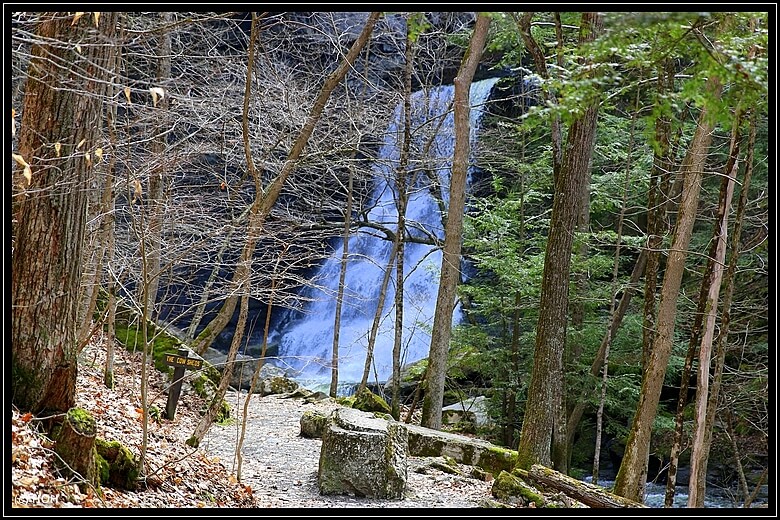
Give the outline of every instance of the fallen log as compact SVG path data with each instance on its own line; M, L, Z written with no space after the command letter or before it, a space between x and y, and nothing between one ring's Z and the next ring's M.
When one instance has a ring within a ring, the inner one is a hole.
M564 493L568 496L575 499L592 508L643 508L648 506L611 493L602 487L581 481L541 465L535 463L527 473L527 477L547 490L551 488Z

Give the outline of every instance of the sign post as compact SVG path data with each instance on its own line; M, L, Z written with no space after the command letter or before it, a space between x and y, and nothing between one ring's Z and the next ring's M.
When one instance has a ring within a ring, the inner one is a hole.
M166 354L164 361L167 366L174 366L173 383L169 391L165 414L167 419L172 420L174 419L176 409L182 386L184 374L186 369L200 369L204 360L197 358L192 358L188 357L189 351L186 349L179 349L177 354Z

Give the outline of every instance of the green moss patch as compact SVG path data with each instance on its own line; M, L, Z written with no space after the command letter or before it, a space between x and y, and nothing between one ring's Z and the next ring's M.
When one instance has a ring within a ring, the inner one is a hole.
M140 471L139 461L129 449L117 441L108 441L97 437L95 444L97 455L96 460L101 484L121 489L132 490L137 488Z

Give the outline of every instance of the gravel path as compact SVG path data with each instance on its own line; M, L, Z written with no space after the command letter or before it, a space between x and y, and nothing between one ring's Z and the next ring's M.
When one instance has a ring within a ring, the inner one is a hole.
M463 476L449 474L427 466L428 459L413 457L407 459L409 465L405 498L401 500L374 499L349 496L321 496L316 483L321 440L300 437L300 417L307 410L320 410L327 413L339 405L327 400L309 404L300 399L282 398L276 395L261 397L253 395L249 406L246 432L242 450L242 482L252 488L259 507L326 508L358 507L397 508L479 508L484 500L490 498L491 483ZM233 426L212 426L200 447L211 457L219 457L228 470L236 474L235 447L240 434L241 423L240 417ZM233 392L225 396L238 415L242 412L246 395ZM468 466L459 466L466 473Z

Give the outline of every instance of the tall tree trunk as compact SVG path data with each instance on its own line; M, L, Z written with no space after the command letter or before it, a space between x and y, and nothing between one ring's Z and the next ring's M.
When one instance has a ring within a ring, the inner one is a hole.
M252 237L253 230L259 231L277 200L287 179L293 171L319 119L332 92L352 67L357 57L369 39L380 13L371 12L361 33L351 47L341 64L327 77L291 150L280 172L265 189L257 189L253 208L251 212L247 239L241 253L241 259L237 265L230 284L233 289L226 298L220 309L194 341L191 348L202 355L232 318L239 297L236 291L248 275L248 263L244 260L253 257L257 236ZM244 132L244 141L248 140L249 136L245 127ZM248 162L249 170L255 170L254 163Z
M344 229L342 239L343 245L336 302L334 321L334 330L332 348L331 373L331 380L329 392L330 397L336 397L337 393L338 379L338 363L339 347L340 327L346 275L348 263L349 251L350 226L352 215L353 189L353 181L354 171L350 164L349 171L347 193L347 204L344 216Z
M402 143L395 178L397 208L398 218L396 236L396 281L395 304L395 330L392 357L392 371L391 386L392 390L391 407L391 414L396 420L400 420L400 389L401 351L403 338L404 298L404 267L406 215L408 203L408 167L411 142L411 104L414 43L412 36L412 16L418 16L410 12L407 16L407 32L405 44L404 101L404 121Z
M106 264L108 273L107 290L106 345L106 357L104 371L104 385L109 388L114 388L114 357L116 310L117 305L116 292L117 285L113 268L115 259L116 245L115 231L116 227L115 211L116 207L116 194L114 190L114 185L116 177L116 164L118 152L116 128L117 116L117 104L112 104L108 110L107 125L110 147L110 157L107 172L106 184L110 191L110 197L106 209L105 221L107 238L106 255ZM115 61L114 76L114 85L118 84L117 79L121 69L121 48ZM114 92L119 89L115 85Z
M699 301L691 331L688 350L682 372L675 421L675 431L667 475L667 483L664 507L673 507L679 456L682 450L682 441L684 421L684 409L688 401L689 382L693 368L693 364L702 341L702 331L710 300L712 285L715 281L717 268L722 270L722 260L718 260L719 254L721 226L718 221L714 229L706 268L702 278L702 283L699 296ZM736 133L742 121L741 115L736 117L731 146L729 160L726 167L726 175L723 179L720 204L724 204L722 199L726 196L725 190L729 189L726 185L730 180L731 170L736 167L739 150L739 137ZM725 238L722 245L725 248ZM718 218L722 217L719 212ZM723 253L725 259L725 249Z
M731 307L736 283L736 274L737 264L741 250L741 232L753 170L754 153L756 138L756 115L752 112L750 120L750 127L745 171L738 203L731 243L731 252L728 269L725 278L726 288L724 292L720 331L716 340L715 357L715 366L713 370L713 383L711 388L707 410L706 435L702 442L702 450L705 455L709 453L712 432L718 407L719 397L730 326ZM706 464L707 459L703 458L702 464ZM746 503L746 508L750 498Z
M680 454L682 450L684 423L684 409L688 402L689 383L696 355L697 346L700 342L703 317L705 313L707 298L710 288L711 276L714 266L713 262L717 240L713 245L702 279L698 303L691 329L688 347L680 378L680 384L675 419L675 429L667 472L667 480L664 507L673 507L676 484L676 476Z
M564 398L563 356L566 342L566 327L568 319L568 305L569 277L573 239L581 198L582 179L590 165L595 139L598 105L594 104L586 109L582 116L576 119L569 130L562 168L556 183L544 268L532 372L519 444L517 467L528 470L534 464L549 465L566 474L568 464L567 445L566 412ZM595 12L585 12L582 16L580 42L591 41L602 31L603 15Z
M621 465L615 482L615 493L636 501L642 502L647 473L650 439L667 365L671 354L678 296L685 266L685 260L697 209L702 176L714 125L713 119L706 109L702 109L694 136L681 169L684 181L681 202L662 286L657 321L657 328L649 362L644 373L637 410L635 414ZM712 96L719 98L722 86L714 76L709 81L707 87Z
M653 165L651 172L648 196L647 227L647 245L648 257L645 275L644 312L642 359L643 370L647 366L655 328L655 311L657 283L662 241L666 228L664 192L662 185L668 186L672 168L672 161L670 155L670 147L671 121L668 116L660 115L655 122L655 141ZM657 88L658 104L666 93L673 90L674 72L671 66L671 60L667 59L659 69Z
M162 245L162 234L165 206L165 172L170 166L171 161L166 150L167 144L168 110L169 96L164 96L155 103L154 109L156 117L155 124L155 135L151 143L152 159L155 165L150 175L147 196L145 205L149 212L148 221L148 228L145 234L147 238L147 264L150 275L149 282L142 287L148 292L149 305L154 310L157 298L160 277ZM171 77L171 36L168 27L174 19L171 12L160 13L163 25L157 56L156 87L162 88Z
M38 38L32 47L19 138L19 155L29 166L29 181L22 172L14 174L13 237L11 284L12 305L11 322L11 374L12 402L21 410L64 412L74 405L76 376L76 316L81 276L88 182L92 171L85 154L95 152L102 125L102 109L112 72L112 56L117 52L116 29L118 14L107 12L100 17L97 29L93 28L93 18L86 16L77 21L63 13L43 13L35 34Z
M238 283L235 293L231 298L241 298L239 317L227 356L219 384L205 414L201 419L190 438L185 442L195 448L199 445L215 418L220 407L233 373L234 363L244 332L248 311L248 303L251 286L251 277L253 254L256 242L262 229L263 221L260 199L256 196L250 210L247 239L234 275L242 275L233 281ZM242 126L244 150L249 171L255 184L256 194L260 193L261 181L254 163L249 142L249 103L255 60L255 48L259 32L258 16L252 12L252 18L248 48L247 72L243 102Z
M470 43L454 81L454 101L455 147L452 161L449 204L447 215L441 272L430 348L426 390L422 411L422 425L434 429L441 429L441 421L443 398L456 289L460 279L460 258L466 181L467 177L470 145L469 96L470 87L486 41L490 20L489 16L479 13L472 34Z
M688 507L704 507L708 453L703 450L710 448L705 440L708 434L707 417L707 406L709 391L712 345L715 333L715 323L726 252L728 229L728 220L737 172L742 115L738 108L733 128L730 154L726 169L726 174L722 179L720 191L719 204L713 239L715 243L713 263L713 268L710 278L704 317L703 330L698 356L699 356L691 458L691 471L689 485Z

